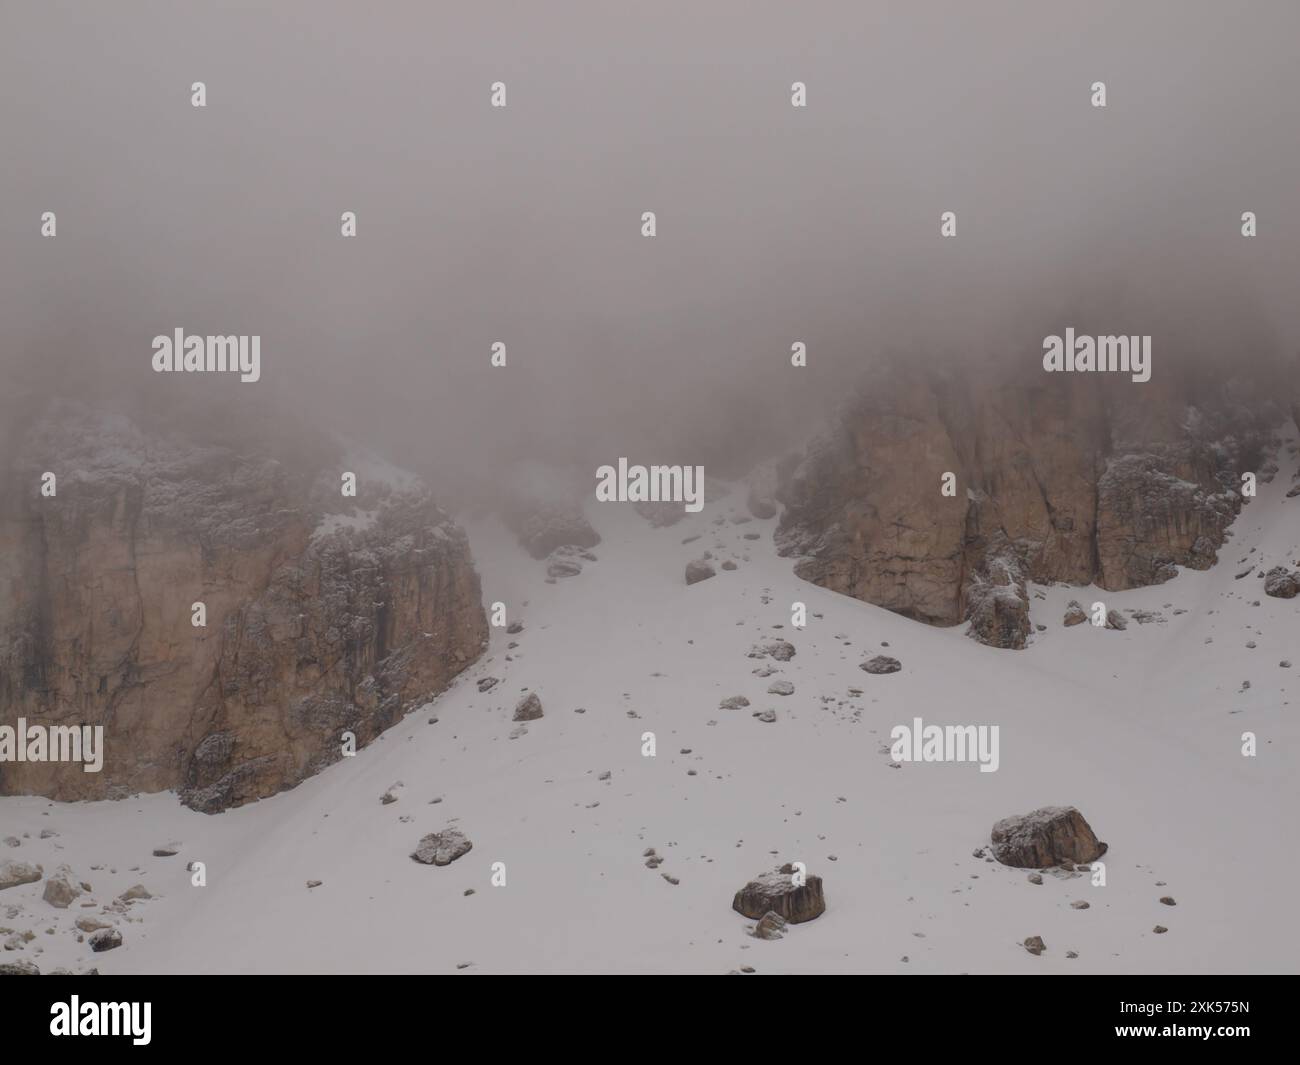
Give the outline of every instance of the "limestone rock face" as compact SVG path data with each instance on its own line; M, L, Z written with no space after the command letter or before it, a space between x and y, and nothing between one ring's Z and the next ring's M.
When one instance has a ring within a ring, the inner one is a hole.
M736 893L733 902L733 910L759 922L771 911L790 923L800 923L812 920L824 913L825 905L821 877L807 874L805 883L796 886L791 868L787 866L780 870L761 874Z
M1025 582L1090 584L1115 591L1164 582L1178 567L1209 568L1240 506L1241 472L1259 469L1286 411L1263 387L1223 382L1221 365L1200 374L1173 364L1142 385L1114 375L1048 375L1018 367L942 370L899 361L882 369L842 406L828 431L809 445L800 461L785 464L778 497L785 505L775 538L780 553L793 558L801 578L934 625L972 624L971 635L997 647L1023 648L1030 631ZM950 494L942 492L945 472L954 475Z
M104 726L104 769L88 774L78 764L8 763L0 767L0 794L35 793L63 800L99 799L176 788L188 805L211 813L289 788L341 757L341 733L351 731L361 746L441 690L482 652L488 635L478 579L463 532L438 509L419 480L365 455L347 455L325 437L294 449L261 443L199 444L189 437L147 432L131 421L58 402L27 424L3 474L0 517L0 721ZM39 492L42 470L57 473L57 495L45 498ZM356 473L356 498L341 496L342 473ZM206 609L206 626L192 625L196 602Z
M1098 841L1089 824L1075 807L1043 807L1028 814L1005 818L994 825L991 834L993 856L1002 864L1020 868L1045 868L1067 862L1082 864L1089 863L1104 855L1107 845Z

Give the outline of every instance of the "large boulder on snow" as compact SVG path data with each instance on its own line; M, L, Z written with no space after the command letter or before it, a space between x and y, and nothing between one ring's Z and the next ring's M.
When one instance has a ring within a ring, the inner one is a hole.
M1018 815L1002 819L993 826L991 834L993 856L1002 864L1020 868L1043 868L1069 861L1073 863L1088 863L1102 856L1107 851L1107 844L1098 841L1086 819L1075 807L1042 807L1026 815Z
M1264 590L1266 595L1278 598L1294 598L1300 591L1300 575L1290 572L1285 567L1279 566L1269 570L1265 576L1264 583Z
M801 923L815 919L826 910L821 877L808 874L798 883L793 867L788 864L777 870L759 875L737 892L733 900L733 909L752 920L761 920L772 911L791 923Z

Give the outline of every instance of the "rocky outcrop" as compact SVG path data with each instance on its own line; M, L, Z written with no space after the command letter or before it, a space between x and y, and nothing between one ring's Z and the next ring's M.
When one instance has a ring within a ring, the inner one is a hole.
M1107 851L1107 845L1098 841L1090 826L1075 807L1044 807L1025 815L1008 817L996 823L991 831L992 855L1002 864L1020 868L1045 868L1066 862L1089 863L1102 856Z
M785 505L776 536L779 553L795 559L796 573L812 582L937 626L971 622L973 636L996 647L1024 647L1030 632L1025 582L1087 584L1118 591L1166 581L1181 567L1209 568L1241 504L1241 473L1259 470L1285 412L1263 385L1223 384L1221 365L1203 374L1171 364L1143 385L1106 375L1083 377L981 366L978 372L932 369L900 362L884 368L844 405L831 426L786 473L778 496Z
M362 747L414 707L434 696L482 653L488 633L466 536L435 504L420 481L367 455L345 454L327 438L290 450L241 431L226 434L234 443L205 444L69 404L57 404L27 426L6 470L0 520L0 721L104 726L104 769L86 774L78 764L10 763L0 766L0 794L37 793L64 800L109 798L174 788L191 807L212 812L286 789L341 757L344 731ZM55 496L40 494L43 471L57 475ZM342 496L343 473L356 474L356 497ZM207 624L195 626L199 603Z
M759 922L771 911L790 923L800 923L812 920L824 913L826 909L821 877L809 874L804 878L796 877L792 866L787 864L778 870L759 875L737 892L733 900L733 910Z

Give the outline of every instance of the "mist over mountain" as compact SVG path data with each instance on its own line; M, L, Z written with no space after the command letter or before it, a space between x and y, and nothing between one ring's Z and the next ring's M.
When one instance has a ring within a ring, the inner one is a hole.
M480 498L524 460L588 471L623 454L644 462L697 463L725 475L802 444L844 392L889 358L1019 382L1039 376L1042 336L1065 329L1153 336L1155 381L1190 360L1226 375L1276 374L1298 348L1296 192L1300 154L1292 126L1300 13L1292 3L1253 4L1242 14L1212 3L903 5L669 2L632 14L607 4L289 5L146 3L104 6L9 3L0 52L0 119L6 163L0 171L0 352L9 410L29 411L47 393L78 396L140 416L233 436L270 420L333 428L391 455L454 497ZM194 333L261 335L264 367L259 383L150 372L150 341L179 327ZM57 212L58 239L39 238L40 213ZM808 84L809 108L788 106L792 81ZM1093 81L1107 81L1108 107L1088 106ZM957 237L939 237L943 210L957 212ZM493 81L508 85L508 107L488 106ZM358 237L341 239L339 217L357 212ZM1256 212L1260 236L1243 239L1240 215ZM190 107L190 84L205 81L209 105ZM657 212L657 237L639 235L644 210ZM808 367L789 366L793 342L807 344ZM507 344L508 366L488 365L494 341Z

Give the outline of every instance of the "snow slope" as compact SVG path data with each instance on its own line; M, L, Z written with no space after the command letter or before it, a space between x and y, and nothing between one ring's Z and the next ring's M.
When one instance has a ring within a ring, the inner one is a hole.
M591 503L587 514L604 539L581 575L554 584L495 521L469 528L487 604L500 599L526 628L516 637L495 628L490 651L443 696L362 751L287 793L213 817L187 811L170 793L87 805L25 797L0 799L0 835L21 838L0 857L75 868L101 904L138 882L160 897L130 907L121 949L93 956L71 922L100 908L52 909L34 884L0 892L0 926L38 933L17 955L48 969L97 965L102 972L725 972L747 966L759 972L1293 972L1300 968L1300 926L1290 909L1300 861L1291 828L1300 798L1297 711L1300 665L1300 601L1265 598L1258 572L1300 557L1300 498L1284 499L1297 458L1283 450L1280 473L1242 513L1215 569L1126 594L1060 587L1034 590L1033 619L1047 627L1024 652L996 650L804 583L773 550L771 521L713 524L745 510L740 490L669 528L654 529L627 505ZM1052 804L1076 804L1108 846L1106 886L1045 875L1043 884L973 856L998 818ZM754 939L730 905L734 892L757 873L796 859L824 878L828 911L773 943ZM975 764L889 764L889 730L918 716L930 723L1000 725L1000 770L981 774ZM1160 612L1166 620L1117 631L1060 624L1067 601ZM407 857L422 835L454 824L470 836L474 849L448 867L423 866ZM706 549L740 567L688 588L682 569ZM540 694L546 715L513 740L512 707L526 689ZM786 664L746 657L755 642L781 635L798 648ZM857 664L882 651L903 661L902 673L872 677ZM191 887L186 861L205 862L208 886ZM807 628L790 627L792 602L808 604ZM1258 757L1241 756L1243 731L1258 734ZM177 857L151 858L155 845L184 841ZM764 694L775 679L794 682L793 696ZM1035 958L1019 944L1040 934L1048 950ZM742 693L748 709L719 710L719 700ZM492 862L506 863L506 886L491 886ZM657 734L657 756L640 754L645 731ZM666 858L656 872L643 864L647 846ZM481 695L475 681L490 674L502 682ZM768 725L750 715L770 706L779 718ZM379 797L399 780L395 804Z

